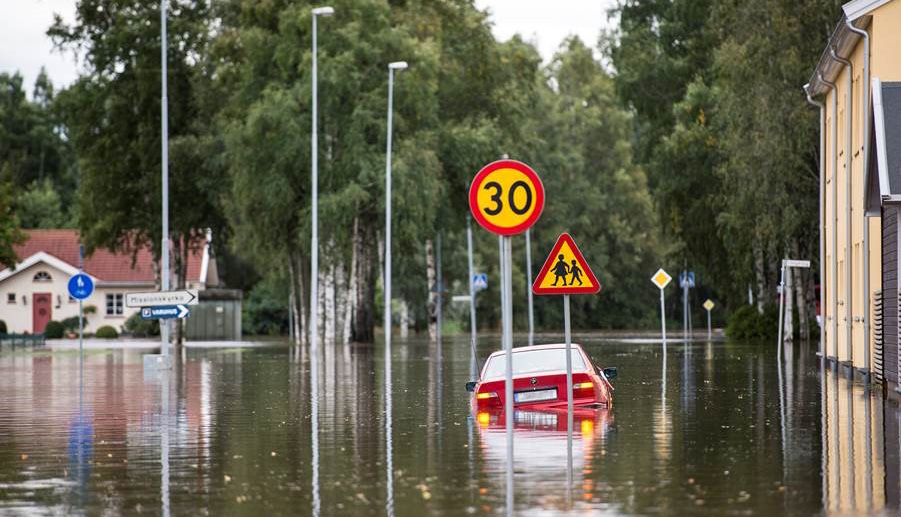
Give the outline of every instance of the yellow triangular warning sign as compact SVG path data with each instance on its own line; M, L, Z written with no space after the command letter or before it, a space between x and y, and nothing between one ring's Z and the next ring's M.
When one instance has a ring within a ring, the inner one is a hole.
M533 293L538 294L586 294L597 293L600 289L600 284L570 235L565 233L560 235L556 243L535 280L532 287Z

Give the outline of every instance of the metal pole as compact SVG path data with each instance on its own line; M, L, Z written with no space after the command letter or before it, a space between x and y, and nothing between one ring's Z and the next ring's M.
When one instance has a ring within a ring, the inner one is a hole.
M784 282L786 265L785 264L785 260L782 260L779 288L779 315L778 330L777 353L781 348L782 344L783 326L784 295Z
M572 369L571 346L570 305L569 294L563 294L564 316L564 334L566 361L567 411L567 496L566 501L571 501L573 477L572 472L573 465L572 448L573 408L573 386Z
M712 336L711 327L711 312L709 309L707 312L707 324L708 330L707 337L708 341L710 340Z
M846 122L844 152L846 197L845 195L846 228L844 258L845 262L845 291L844 296L846 331L846 345L847 365L849 369L849 373L853 371L853 304L852 281L852 226L851 222L852 206L852 198L851 194L852 186L852 170L853 164L851 156L853 144L853 95L853 66L851 61L837 55L834 46L830 50L833 59L847 67L847 76L845 96L845 118Z
M837 240L838 236L837 227L837 168L838 164L837 149L837 115L838 107L837 96L838 92L835 84L825 80L822 74L818 74L819 80L832 90L832 104L831 137L830 141L831 145L832 198L833 202L833 210L829 221L832 231L832 255L830 281L828 286L829 290L829 296L832 300L830 315L831 321L831 334L833 358L837 363L838 357L837 315L838 309L837 278Z
M391 253L392 235L391 215L392 203L392 177L391 173L393 110L393 92L394 70L389 67L388 86L387 142L386 147L385 203L385 215L384 284L384 334L386 347L390 347L392 327L391 322L391 301L392 257ZM386 361L391 359L386 356Z
M80 360L83 364L84 355L83 340L83 299L79 298L79 344ZM79 274L83 274L84 247L81 244L79 247Z
M472 240L471 215L467 221L467 235L468 257L469 282L470 302L471 343L470 367L471 375L471 380L476 380L478 376L476 358L476 351L475 347L477 330L476 326L477 322L476 313L476 292L474 285L473 249Z
M318 250L318 106L318 96L317 39L317 16L314 12L312 19L312 114L311 147L311 223L312 230L311 239L311 265L309 317L310 341L311 354L315 354L318 349L318 283L319 279Z
M437 327L436 331L437 342L440 344L441 340L442 314L443 308L442 300L443 292L441 268L441 250L442 246L441 237L441 233L439 232L436 239L437 249L436 255L437 269L437 308Z
M168 142L167 59L167 0L161 0L161 67L162 71L161 78L161 116L162 158L162 206L161 253L161 291L168 291L170 287L169 248L169 229ZM163 319L160 326L161 336L161 353L164 357L164 363L168 366L168 349L170 328L168 319Z
M531 255L530 234L531 230L527 229L525 233L526 259L526 268L527 282L526 286L527 290L528 310L528 345L531 346L534 344L534 323L533 300L533 293L531 288L532 282L532 268Z
M682 284L683 292L683 335L685 340L689 339L688 338L688 320L687 311L688 289L687 270L683 270Z
M664 289L660 289L660 309L661 319L662 339L664 350L666 349L667 339L666 331L665 312L665 302Z
M819 237L819 267L820 289L819 295L820 319L820 339L818 350L821 358L825 358L825 300L824 295L826 283L825 278L826 261L825 230L824 224L825 220L825 109L824 103L813 100L809 92L809 85L805 85L805 92L809 103L819 108L820 125L819 154L819 223L818 231ZM864 274L866 286L868 284L868 272L865 268ZM867 236L866 227L866 215L865 219L865 237ZM869 143L868 137L865 141L865 147ZM864 249L869 250L866 244ZM867 362L870 354L867 354ZM868 264L868 260L863 263Z
M512 273L512 238L508 236L501 236L503 254L502 261L504 265L503 275L503 319L502 323L504 348L506 353L505 407L505 421L507 444L507 465L508 513L512 511L509 504L512 499L513 487L513 414L514 408L512 371L513 373L512 341Z

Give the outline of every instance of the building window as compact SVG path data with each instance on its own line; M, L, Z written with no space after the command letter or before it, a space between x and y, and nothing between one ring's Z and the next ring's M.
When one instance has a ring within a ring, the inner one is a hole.
M106 294L106 316L119 316L123 315L123 294L119 293L114 294Z
M51 282L52 278L49 273L43 271L39 271L34 275L33 280L35 282Z
M15 304L16 302L16 294L14 293L8 293L7 298L7 303L10 304Z

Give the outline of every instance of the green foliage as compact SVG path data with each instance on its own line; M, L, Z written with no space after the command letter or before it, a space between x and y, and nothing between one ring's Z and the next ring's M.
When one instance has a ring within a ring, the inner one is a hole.
M65 214L60 196L49 179L34 182L18 197L16 211L23 228L42 228L46 229L65 228L70 226L71 220Z
M757 310L756 306L744 305L729 316L725 331L726 335L731 339L749 341L773 341L777 339L778 327L778 305L766 305L762 314Z
M158 320L151 320L143 319L139 313L134 313L125 320L123 327L123 332L133 337L152 337L160 335L160 326Z
M95 333L95 337L105 339L113 339L118 338L118 333L114 327L106 325L98 328Z
M0 265L7 267L14 267L18 258L15 253L14 246L23 242L26 238L25 234L21 232L18 219L12 209L12 183L3 181L2 173L0 175ZM4 172L0 169L0 173Z
M50 339L59 339L64 337L65 329L63 323L56 321L49 321L46 325L44 330L44 334L45 338Z
M284 287L284 283L278 284L271 282L264 281L257 284L243 300L242 309L242 331L248 335L287 335L289 330L288 295Z
M61 322L66 332L76 332L79 327L79 317L77 316L66 318L61 321Z

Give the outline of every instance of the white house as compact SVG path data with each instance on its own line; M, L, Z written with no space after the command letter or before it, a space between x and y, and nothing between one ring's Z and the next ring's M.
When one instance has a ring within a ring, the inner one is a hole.
M48 321L59 321L78 315L78 303L68 295L67 283L72 276L78 273L80 245L77 230L25 230L29 240L14 248L19 261L14 269L0 269L0 319L5 322L9 333L42 333ZM148 247L136 251L114 253L106 249L97 249L91 256L84 259L84 271L95 283L95 291L84 303L86 309L85 330L92 333L100 326L109 325L120 331L125 320L140 309L124 307L124 293L156 289L152 255ZM188 253L186 286L192 289L201 289L219 285L216 262L210 257L209 238Z

